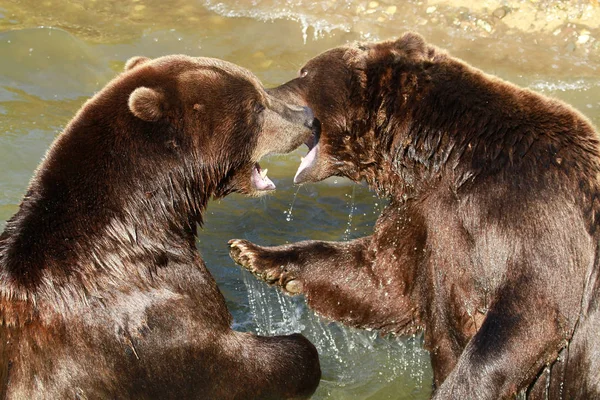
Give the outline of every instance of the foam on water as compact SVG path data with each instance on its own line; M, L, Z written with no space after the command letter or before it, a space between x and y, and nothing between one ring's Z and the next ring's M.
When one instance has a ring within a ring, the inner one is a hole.
M286 19L299 22L302 28L302 34L305 44L308 38L308 32L309 28L313 28L314 39L329 33L335 30L340 30L346 32L350 31L352 25L342 18L335 18L335 9L339 7L346 7L350 4L347 2L334 2L330 4L312 2L303 4L302 11L298 11L299 2L293 0L271 1L231 1L226 4L218 1L210 0L204 0L205 7L218 14L225 17L244 17L253 18L262 21L271 21L279 19ZM320 17L324 14L328 15L326 18Z
M543 92L555 92L559 91L563 92L568 91L586 91L594 87L600 86L600 82L591 82L587 80L581 79L577 79L579 80L569 81L558 80L554 81L537 81L533 83L529 86L532 90Z

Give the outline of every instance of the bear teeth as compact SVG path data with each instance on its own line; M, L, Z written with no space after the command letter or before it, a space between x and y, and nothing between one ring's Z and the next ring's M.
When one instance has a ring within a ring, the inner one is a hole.
M268 169L263 169L265 170L261 170L260 175L263 180L265 179L267 175Z

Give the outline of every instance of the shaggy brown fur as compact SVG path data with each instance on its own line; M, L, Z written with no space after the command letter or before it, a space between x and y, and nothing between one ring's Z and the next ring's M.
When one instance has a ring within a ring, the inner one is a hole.
M296 174L296 182L318 181L332 175L346 176L357 182L363 180L390 200L371 236L344 243L309 241L275 247L261 247L245 241L231 241L233 259L264 279L292 293L305 293L308 304L322 315L355 327L368 327L401 334L422 331L432 358L436 399L488 399L511 398L524 389L530 398L600 399L600 269L598 260L600 159L598 135L582 115L563 103L515 86L480 71L428 44L418 35L409 33L395 41L335 48L309 61L297 78L272 91L276 97L311 106L322 123L322 136Z
M320 371L316 348L300 335L260 337L231 330L232 318L217 287L195 247L196 228L209 199L237 191L255 196L274 187L271 182L261 177L257 161L268 152L289 152L308 138L313 117L309 109L286 104L268 95L253 75L239 67L214 59L172 56L151 60L139 57L128 61L126 71L86 103L57 139L35 174L17 213L9 220L0 240L0 373L1 397L15 399L135 398L141 399L196 398L201 399L308 398L318 386Z

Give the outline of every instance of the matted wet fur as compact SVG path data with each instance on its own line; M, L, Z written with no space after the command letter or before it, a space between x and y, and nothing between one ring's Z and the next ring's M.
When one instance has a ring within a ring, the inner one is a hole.
M291 151L309 137L313 118L309 109L284 103L268 95L254 76L233 64L214 59L170 56L152 60L138 56L127 63L125 71L85 104L54 143L33 178L17 213L8 222L0 240L0 397L14 399L167 399L171 398L224 399L296 399L310 397L319 383L320 371L316 348L301 335L262 337L233 331L224 299L195 246L197 228L208 201L235 191L255 196L275 188L257 162L266 153Z
M310 60L295 79L270 92L278 98L310 106L322 124L321 138L303 161L295 177L297 183L318 181L332 175L346 176L357 182L362 180L391 201L376 223L373 235L348 242L309 241L265 248L239 239L231 242L231 257L258 276L288 292L305 294L308 304L321 315L352 326L402 334L424 331L425 347L430 351L434 373L434 399L488 399L511 398L524 389L529 399L600 399L600 270L598 258L600 154L598 136L587 119L568 105L490 76L428 44L418 35L410 32L395 41L353 45L332 49Z

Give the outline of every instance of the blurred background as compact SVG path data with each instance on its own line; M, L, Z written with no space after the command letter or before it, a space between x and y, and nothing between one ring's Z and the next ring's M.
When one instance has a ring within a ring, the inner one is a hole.
M250 69L270 88L294 77L305 61L327 49L354 40L372 41L393 38L410 29L421 33L426 39L479 68L517 84L567 101L600 126L600 7L597 0L552 1L548 0L410 0L404 1L302 0L79 0L1 0L0 5L0 231L13 213L47 147L84 102L122 70L125 60L136 55L155 57L175 53L222 58ZM235 195L209 205L204 229L200 232L198 247L226 298L235 320L234 329L268 335L302 331L319 349L324 377L314 399L426 399L430 395L431 375L428 353L421 349L421 337L379 337L377 333L348 329L322 320L306 308L303 298L287 298L237 268L228 256L227 240L241 237L263 244L279 244L306 239L346 240L369 234L385 202L363 187L335 177L316 185L295 187L291 181L305 147L287 156L272 157L261 163L278 187L277 193L257 200Z

